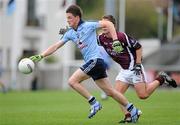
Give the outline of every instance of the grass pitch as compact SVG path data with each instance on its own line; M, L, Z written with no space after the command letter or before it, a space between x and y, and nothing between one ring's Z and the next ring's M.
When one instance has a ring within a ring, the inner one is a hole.
M118 125L118 121L122 119L123 117L122 113L120 112L118 104L113 100L109 98L109 99L105 101L101 101L99 92L92 92L102 104L103 108L94 118L90 119L87 118L89 111L89 106L85 99L84 99L75 92L73 91L37 91L35 92L11 92L4 94L0 93L0 125ZM177 90L158 90L148 99L144 101L137 98L134 91L131 90L127 92L126 97L138 107L142 110L143 114L139 120L138 125L180 125L180 90L176 89Z

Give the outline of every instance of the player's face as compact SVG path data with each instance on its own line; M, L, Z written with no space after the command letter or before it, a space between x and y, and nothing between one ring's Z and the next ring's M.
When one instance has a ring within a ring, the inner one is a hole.
M75 16L71 13L66 13L66 15L67 21L70 27L77 28L79 21L79 16Z

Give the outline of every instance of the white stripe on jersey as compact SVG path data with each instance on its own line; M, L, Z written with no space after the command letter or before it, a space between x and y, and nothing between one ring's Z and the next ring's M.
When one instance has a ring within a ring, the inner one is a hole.
M93 59L93 62L85 69L84 70L85 73L87 73L96 65L97 61L97 59Z
M131 69L129 70L133 69L134 65L134 61L135 63L133 56L133 55L129 49L130 48L126 47L130 56L130 60L131 59L130 65L128 69Z
M131 61L130 64L129 68L130 70L133 69L135 60L134 61L133 55L129 49L130 48L126 47L130 56ZM125 38L126 36L126 40L127 42L129 47L131 47L131 45L128 38L126 34L124 32Z
M123 34L125 35L126 39L127 42L129 47L132 47L129 41L128 37L124 32Z

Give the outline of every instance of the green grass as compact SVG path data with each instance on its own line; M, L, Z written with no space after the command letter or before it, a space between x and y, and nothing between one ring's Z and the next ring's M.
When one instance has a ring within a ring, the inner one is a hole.
M106 101L101 101L99 97L99 92L93 92L94 95L100 100L103 105L103 109L92 119L88 119L87 116L89 112L89 106L85 99L84 99L73 91L39 91L35 92L10 92L6 94L0 93L0 125L118 125L118 121L123 117L122 113L119 110L118 104L110 98ZM154 93L148 100L144 101L138 99L133 90L129 90L126 95L130 101L131 101L144 112L142 116L137 124L140 125L180 125L180 90L173 91L171 90L159 90Z

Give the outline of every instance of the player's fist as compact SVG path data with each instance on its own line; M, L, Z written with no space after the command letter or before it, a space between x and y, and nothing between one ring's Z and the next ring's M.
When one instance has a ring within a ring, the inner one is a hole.
M122 52L124 50L119 40L114 40L112 46L113 50L118 53Z
M137 75L141 75L142 73L142 69L141 64L135 64L135 65L131 71L134 71L134 74Z
M43 58L43 56L41 55L33 55L35 56L31 56L30 59L34 62L38 62L42 60Z

